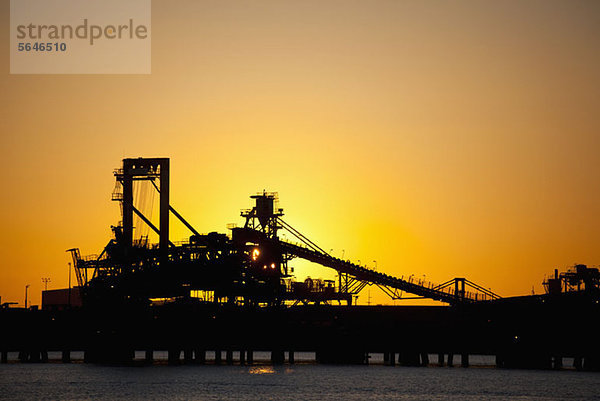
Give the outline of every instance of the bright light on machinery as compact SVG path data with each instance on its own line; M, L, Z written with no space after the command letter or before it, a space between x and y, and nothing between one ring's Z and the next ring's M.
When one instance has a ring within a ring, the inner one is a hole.
M260 254L260 250L258 248L254 248L252 252L252 260L255 261L257 260Z
M276 267L275 263L272 263L271 265L271 269L275 269Z

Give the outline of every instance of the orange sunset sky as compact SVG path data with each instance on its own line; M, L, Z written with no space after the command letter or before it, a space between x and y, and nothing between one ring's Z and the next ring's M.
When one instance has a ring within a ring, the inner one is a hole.
M110 225L119 222L119 205L109 200L115 182L112 173L124 157L171 157L171 204L201 232L227 232L226 223L243 223L238 211L253 206L248 196L264 189L278 192L287 221L332 254L364 263L392 275L424 277L438 283L460 275L506 296L541 293L543 276L576 263L600 265L600 1L329 1L218 1L156 0L152 2L152 75L9 75L9 1L0 2L0 164L3 177L0 204L0 297L23 304L25 284L30 284L30 302L40 304L43 277L50 277L49 289L67 286L68 247L80 247L83 254L99 253L110 238ZM324 278L333 273L298 262L296 272ZM172 240L184 239L189 233L173 221ZM372 286L371 303L392 302ZM358 302L367 303L367 288Z

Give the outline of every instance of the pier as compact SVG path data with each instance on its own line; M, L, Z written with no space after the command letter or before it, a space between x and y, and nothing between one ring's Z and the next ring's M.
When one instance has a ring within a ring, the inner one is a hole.
M600 315L599 270L581 265L546 281L547 295L505 298L461 276L439 284L393 276L329 254L285 221L276 194L264 192L252 196L254 207L240 212L245 221L244 227L231 227L231 233L200 234L169 202L169 158L123 159L123 166L115 171L116 187L111 198L122 206L122 223L112 227L114 236L99 255L82 256L78 248L69 248L78 285L72 288L44 291L42 310L6 307L0 309L0 362L8 363L8 352L17 352L19 362L47 363L49 352L60 352L62 362L69 363L73 352L83 352L85 363L133 364L136 351L144 353L144 363L153 363L156 351L167 351L169 364L253 364L255 352L269 352L271 364L296 363L296 352L314 353L317 364L368 364L371 354L382 354L385 366L423 366L470 367L470 355L492 355L498 368L563 369L565 357L573 360L573 369L600 371L600 347L595 337L595 323ZM375 285L392 299L405 299L407 295L442 302L441 306L356 306L351 300L367 286ZM152 222L134 201L134 182L143 182L160 195L159 222ZM296 280L289 262L298 257L335 271L337 280ZM169 218L172 214L192 232L187 240L173 243L169 236ZM134 214L160 237L159 244L149 244L146 237L134 238ZM283 230L296 242L279 237Z
M61 352L62 362L69 363L71 352L82 351L86 363L133 364L135 351L144 351L146 363L152 363L155 351L168 351L168 364L252 364L256 352L270 353L272 364L295 363L294 353L310 352L315 354L315 362L330 364L368 364L370 354L382 354L385 366L426 366L469 367L469 355L492 355L498 368L512 368L600 370L600 349L594 335L594 323L589 317L598 315L598 304L582 297L555 298L540 296L513 299L493 305L464 307L370 306L300 306L280 309L227 306L196 303L167 305L127 311L107 310L98 311L72 310L50 312L12 309L0 311L2 362L7 363L7 352L18 352L20 362L48 362L48 352ZM566 357L574 360L574 366L564 366L562 362ZM207 353L215 357L207 360ZM438 355L432 361L429 355Z

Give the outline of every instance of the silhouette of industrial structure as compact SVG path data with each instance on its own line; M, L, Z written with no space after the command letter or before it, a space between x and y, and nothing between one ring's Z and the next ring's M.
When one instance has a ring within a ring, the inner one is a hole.
M419 366L430 364L429 354L437 355L437 365L454 366L454 355L461 355L461 366L469 366L469 354L495 355L498 367L561 368L565 357L573 357L575 369L600 370L600 347L594 334L599 310L599 270L581 265L545 281L546 295L504 298L464 278L455 278L439 285L392 276L331 255L285 221L276 193L262 192L252 196L255 206L240 213L245 220L243 227L230 227L231 233L200 234L170 203L169 158L124 158L122 167L114 171L116 186L111 198L119 203L123 221L112 227L113 237L99 255L82 256L78 248L70 248L77 284L74 288L44 291L42 310L23 310L7 307L0 311L0 332L1 361L5 362L9 351L18 351L20 361L46 361L49 350L62 351L62 361L69 362L72 350L84 350L86 362L131 363L135 349L145 351L145 362L152 362L154 350L168 350L169 363L207 363L207 351L214 351L213 363L230 363L235 349L241 364L253 363L253 351L269 351L274 364L294 361L294 352L312 351L320 363L368 363L370 353L383 353L385 364ZM376 286L393 299L404 299L407 294L443 302L446 306L352 306L353 297L370 284ZM337 271L337 280L295 280L290 261L298 257ZM174 215L192 233L186 241L173 242L170 237L169 216ZM152 220L152 211L145 210L140 183L159 196L158 222ZM148 236L140 235L142 225L158 235L158 244L149 243ZM282 232L297 242L281 238Z
M463 278L456 278L440 285L397 278L330 255L308 238L283 220L283 210L277 207L277 194L264 192L250 197L255 201L255 207L241 212L245 220L244 226L231 228L231 240L227 234L213 233L202 235L170 205L169 172L169 159L165 158L124 159L122 168L115 171L117 186L112 199L120 203L122 214L122 224L112 227L114 236L99 256L82 257L77 248L70 249L79 285L87 302L101 302L131 300L143 302L151 299L185 297L195 291L212 292L214 301L227 303L277 305L285 303L326 303L337 301L351 304L352 298L368 285L376 285L394 299L402 299L403 292L451 304L499 299L498 295ZM303 282L295 282L287 263L297 256L337 271L338 282L307 279ZM159 221L158 225L135 206L134 185L138 181L148 181L159 195ZM171 213L192 232L188 240L174 244L169 237L169 217ZM159 245L147 243L147 237L134 238L134 214L159 236ZM279 238L282 230L299 242L293 243Z

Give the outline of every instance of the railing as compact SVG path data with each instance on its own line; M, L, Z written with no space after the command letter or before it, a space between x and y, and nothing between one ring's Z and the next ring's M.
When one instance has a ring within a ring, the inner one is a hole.
M456 291L456 289L449 286L437 285L423 279L415 279L412 275L407 279L399 278L353 263L348 260L343 260L318 251L306 245L279 240L280 244L291 253L336 270L340 273L345 273L353 276L356 280L363 281L381 286L386 286L417 295L449 303L472 302L477 302L498 299L499 296L467 280L464 281L479 291L478 292L464 291ZM394 298L391 293L387 293Z

